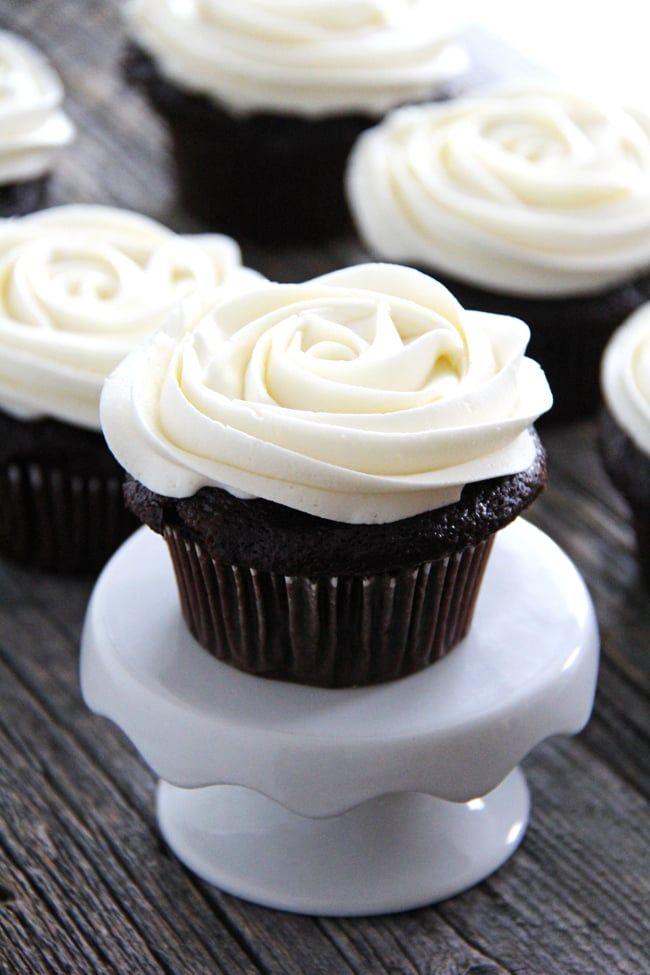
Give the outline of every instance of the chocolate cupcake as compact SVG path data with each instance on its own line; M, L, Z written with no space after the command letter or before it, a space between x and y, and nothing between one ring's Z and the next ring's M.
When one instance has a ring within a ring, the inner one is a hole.
M74 127L62 110L63 87L59 77L38 50L25 40L12 33L0 31L0 218L24 214L43 206L53 152L71 142L74 135Z
M350 223L342 187L345 162L357 135L397 104L438 96L464 68L467 56L450 39L453 19L420 0L389 6L379 0L331 0L327 3L278 4L267 0L240 0L237 4L208 0L180 5L171 0L132 0L126 7L127 27L135 43L127 57L127 76L141 87L169 127L183 203L195 215L217 229L259 240L314 240L342 233Z
M137 342L149 334L168 311L183 301L188 316L213 305L219 298L257 283L260 276L241 267L237 246L230 239L212 235L181 237L150 219L128 212L100 206L72 206L50 209L27 217L0 221L0 554L43 568L76 571L96 570L137 523L124 509L122 498L123 472L106 447L99 425L99 398L103 380Z
M587 415L597 408L599 360L610 333L650 295L650 118L551 84L491 89L450 104L413 107L397 111L361 137L352 154L347 175L348 194L359 233L371 252L382 258L415 264L445 283L465 306L522 318L531 328L530 352L544 367L554 392L556 419Z
M337 272L301 285L268 285L221 305L192 328L176 322L133 352L107 381L102 397L102 424L109 446L131 477L124 490L129 509L165 538L173 560L184 616L194 637L216 657L252 674L332 687L377 683L414 673L448 653L467 632L494 534L533 502L545 482L545 454L529 426L551 406L550 390L539 367L524 356L529 333L523 322L464 310L443 286L413 269L369 264Z
M650 303L640 308L612 337L603 356L601 382L605 406L601 417L600 446L606 468L613 482L626 498L631 510L636 534L639 559L646 584L650 587Z

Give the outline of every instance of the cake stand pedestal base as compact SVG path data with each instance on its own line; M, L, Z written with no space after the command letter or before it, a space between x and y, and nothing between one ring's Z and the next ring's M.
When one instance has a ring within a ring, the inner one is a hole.
M180 789L163 782L159 784L157 806L160 831L175 854L197 875L220 889L261 905L307 914L345 916L380 914L412 909L453 896L483 880L506 861L522 840L529 817L529 796L524 776L517 767L493 792L462 805L419 793L405 793L375 798L339 816L318 819L299 816L257 792L235 786L217 786L194 790Z
M528 790L518 764L534 746L552 734L579 732L591 713L597 672L598 636L592 604L581 577L566 556L548 537L520 519L497 536L469 635L446 658L412 677L371 687L330 690L248 676L214 659L194 641L181 616L171 563L161 539L142 529L118 550L98 581L88 610L82 643L81 679L84 698L92 709L109 717L126 732L160 779L157 821L173 852L195 873L224 890L263 905L309 914L364 915L404 910L441 900L474 885L501 865L521 842L529 816Z

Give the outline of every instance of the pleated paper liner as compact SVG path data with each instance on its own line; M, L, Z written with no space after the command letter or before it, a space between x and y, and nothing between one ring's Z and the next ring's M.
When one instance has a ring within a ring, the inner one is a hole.
M41 208L46 204L49 179L48 175L24 181L7 184L0 186L0 217L23 216Z
M85 474L71 472L61 465L31 461L10 462L0 470L0 554L36 568L73 573L91 572L100 569L120 543L138 527L138 521L124 508L121 474Z
M124 55L124 70L128 81L139 86L167 124L171 139L179 193L185 208L213 229L260 242L319 242L351 232L351 219L344 192L344 171L352 148L359 135L378 121L374 116L361 113L341 112L313 119L289 112L232 113L209 97L184 91L163 77L152 58L132 43ZM435 93L440 98L448 97L456 90L452 82Z
M359 134L375 122L372 116L345 114L314 120L290 114L270 113L239 114L230 112L208 97L183 91L162 76L151 58L135 45L130 45L123 60L126 79L142 88L154 108L161 114L169 128L179 191L184 207L209 225L232 235L260 241L317 240L347 232L352 225L343 191L344 168L351 149Z
M623 495L631 511L636 540L638 560L646 584L650 589L650 455L643 451L631 437L619 424L607 408L603 408L600 415L599 438L600 449L605 468L614 485Z
M646 585L650 590L650 503L648 506L632 505L633 522L636 536L638 558Z
M414 567L380 574L314 578L274 574L218 562L177 528L166 528L165 535L175 569L182 610L190 631L201 645L219 659L252 674L326 687L344 687L380 683L416 673L447 654L467 634L494 536L450 556Z

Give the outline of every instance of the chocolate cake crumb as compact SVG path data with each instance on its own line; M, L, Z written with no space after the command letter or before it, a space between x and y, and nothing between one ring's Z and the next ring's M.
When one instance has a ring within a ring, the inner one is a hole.
M186 537L196 540L211 557L225 563L285 575L323 576L386 572L440 558L480 542L515 519L538 496L546 482L546 453L536 436L536 457L530 467L521 473L467 485L457 503L395 522L371 525L342 523L321 518L261 499L241 500L218 488L204 488L191 498L173 499L156 494L134 479L127 480L124 490L127 506L149 527L161 534L168 528L180 528Z

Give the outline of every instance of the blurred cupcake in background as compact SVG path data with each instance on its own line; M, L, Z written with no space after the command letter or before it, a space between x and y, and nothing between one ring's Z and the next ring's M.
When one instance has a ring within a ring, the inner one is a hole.
M635 312L625 324L615 332L607 346L602 363L601 385L605 406L601 417L600 446L606 468L613 482L626 498L632 513L640 562L646 583L650 588L650 303Z
M544 366L555 395L554 417L586 415L597 407L599 359L609 334L650 295L650 116L556 86L536 84L489 90L452 103L399 109L378 126L362 135L352 154L347 175L347 191L360 236L375 256L419 266L448 284L465 306L523 318L532 329L530 352Z
M0 553L39 567L81 572L99 567L122 539L134 528L134 521L124 513L122 499L123 473L106 447L99 426L99 398L104 379L136 343L155 329L175 305L183 302L189 314L259 281L258 275L241 267L239 250L231 239L216 235L180 236L154 221L133 213L102 206L66 206L0 222Z
M61 109L64 93L60 78L38 50L20 36L0 30L0 217L25 214L43 205L48 175L55 152L72 141L75 127Z
M439 0L219 0L130 0L125 9L127 28L135 44L127 59L127 75L141 86L169 126L183 202L192 213L216 229L260 240L318 239L343 232L350 224L342 187L345 162L356 136L396 105L440 97L466 64L466 53L451 40L457 20Z
M129 509L167 541L175 570L183 613L193 635L211 654L248 673L331 687L378 683L415 673L453 650L468 630L494 536L534 501L546 481L545 453L531 426L553 401L543 371L524 354L530 332L519 320L464 310L445 288L417 270L387 265L368 265L342 270L299 285L268 284L222 304L185 329L176 321L135 350L106 382L101 401L102 426L110 448L131 477L124 490Z

